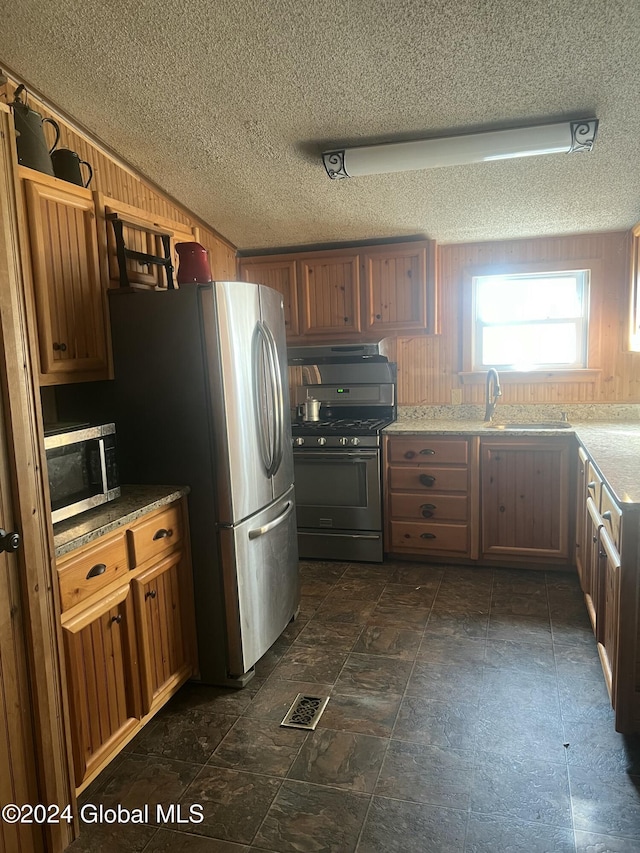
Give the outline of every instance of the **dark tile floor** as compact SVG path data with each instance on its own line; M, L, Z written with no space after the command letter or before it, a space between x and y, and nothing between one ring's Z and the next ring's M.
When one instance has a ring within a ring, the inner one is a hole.
M425 566L411 563L363 564L304 562L300 617L256 666L256 677L240 692L188 684L86 791L81 803L132 808L153 804L148 824L84 824L70 851L229 853L258 850L279 853L507 853L638 853L640 849L640 739L617 735L592 634L575 576L567 574ZM298 691L332 696L315 733L278 727ZM157 804L180 803L183 823L155 823ZM203 822L188 822L189 807L202 807Z

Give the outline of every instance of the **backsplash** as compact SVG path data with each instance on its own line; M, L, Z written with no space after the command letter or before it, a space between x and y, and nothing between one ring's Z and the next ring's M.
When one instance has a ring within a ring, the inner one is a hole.
M576 404L503 404L499 402L493 419L496 423L507 422L561 420L565 412L569 422L599 421L617 421L621 422L640 421L640 404L594 403ZM412 420L431 419L480 421L484 419L484 405L435 405L431 406L398 406L398 418L404 420Z

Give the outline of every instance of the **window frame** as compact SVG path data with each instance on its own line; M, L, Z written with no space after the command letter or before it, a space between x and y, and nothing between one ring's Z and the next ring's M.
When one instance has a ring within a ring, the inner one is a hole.
M523 275L539 273L561 273L566 271L585 270L589 271L586 355L587 367L548 367L529 370L514 370L507 368L501 372L501 383L564 382L595 382L600 376L601 370L598 364L600 332L600 294L603 271L600 258L575 258L524 263L501 263L473 266L464 269L460 284L461 312L460 345L461 369L457 374L462 384L478 384L485 381L488 368L474 368L475 320L473 298L473 279L480 276L505 275Z
M575 325L577 342L576 353L580 360L569 363L548 362L529 367L526 372L543 372L551 370L581 370L588 367L589 298L591 270L582 268L575 269L513 273L495 273L471 276L473 323L472 336L473 340L472 355L473 370L486 371L492 367L505 372L520 372L517 367L512 367L512 363L491 363L486 365L482 363L483 329L495 325L512 326L560 325ZM478 317L477 308L477 280L483 278L514 277L531 280L537 277L549 277L572 273L581 278L582 292L581 304L582 314L578 317L555 318L506 322L502 324L483 323Z

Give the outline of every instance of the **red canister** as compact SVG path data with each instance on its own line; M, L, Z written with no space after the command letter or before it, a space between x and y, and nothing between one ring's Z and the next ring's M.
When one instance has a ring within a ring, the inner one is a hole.
M177 280L178 284L196 283L205 283L211 281L211 272L206 249L200 244L196 242L182 242L176 244L175 248L179 258L179 263L177 273Z

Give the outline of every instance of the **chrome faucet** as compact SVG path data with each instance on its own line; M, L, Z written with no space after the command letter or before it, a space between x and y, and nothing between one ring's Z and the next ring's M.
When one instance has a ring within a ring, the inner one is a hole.
M484 422L491 422L499 397L502 396L498 372L494 368L490 368L487 374L486 385L486 404ZM493 393L491 393L491 387L493 379Z

